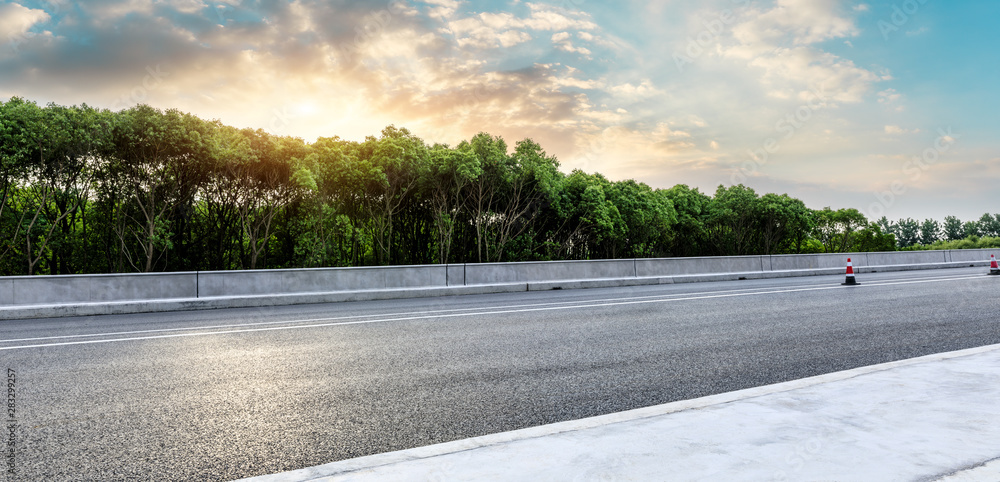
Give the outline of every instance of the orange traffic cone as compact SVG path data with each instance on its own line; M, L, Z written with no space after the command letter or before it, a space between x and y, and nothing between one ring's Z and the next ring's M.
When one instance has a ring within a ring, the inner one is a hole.
M1000 275L1000 266L998 266L998 263L994 255L991 254L991 259L990 270L989 275Z
M856 281L855 277L851 259L849 257L847 261L846 276L846 281L841 285L849 285L851 286L860 284Z

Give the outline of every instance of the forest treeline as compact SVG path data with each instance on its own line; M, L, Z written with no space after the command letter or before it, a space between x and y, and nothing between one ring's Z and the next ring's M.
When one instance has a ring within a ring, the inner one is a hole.
M261 130L239 129L175 110L162 111L143 104L117 112L82 106L39 105L16 97L0 104L0 275L139 272L648 257L733 255L894 250L897 237L908 242L912 237L910 222L871 222L856 209L808 209L802 201L783 194L759 194L746 186L719 187L712 196L684 185L658 190L635 180L611 181L597 173L560 172L558 161L530 138L509 146L502 138L481 133L453 147L426 143L405 129L391 126L359 143L331 136L309 144L298 138L272 135ZM938 236L951 236L954 222L946 221ZM962 233L973 232L965 222Z

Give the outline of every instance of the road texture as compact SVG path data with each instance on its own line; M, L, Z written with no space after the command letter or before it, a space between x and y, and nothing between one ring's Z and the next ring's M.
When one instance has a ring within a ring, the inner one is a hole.
M507 294L302 306L0 322L0 369L16 370L16 480L224 480L289 470L349 458L654 405L929 354L1000 343L1000 277L988 277L982 268L863 275L858 287L841 287L842 276Z

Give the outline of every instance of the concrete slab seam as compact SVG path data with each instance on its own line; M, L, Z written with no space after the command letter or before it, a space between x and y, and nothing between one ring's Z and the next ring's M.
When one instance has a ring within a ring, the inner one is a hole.
M992 480L1000 480L1000 458L996 458L984 462L977 465L948 474L934 480L934 482L974 482Z

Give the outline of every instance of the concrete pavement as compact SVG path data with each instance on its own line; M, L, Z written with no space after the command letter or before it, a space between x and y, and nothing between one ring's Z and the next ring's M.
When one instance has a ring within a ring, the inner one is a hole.
M258 482L306 481L521 480L684 480L935 481L960 482L1000 480L1000 345L992 345L853 369L792 381L628 411L336 462L311 468L242 480Z

